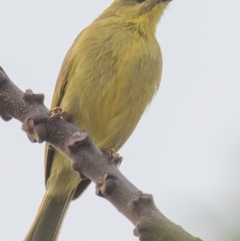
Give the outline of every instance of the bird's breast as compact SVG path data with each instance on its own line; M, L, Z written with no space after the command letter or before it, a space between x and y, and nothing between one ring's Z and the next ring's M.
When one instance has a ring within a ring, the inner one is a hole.
M155 38L148 38L137 33L129 31L114 31L110 34L104 33L97 35L86 32L73 47L69 72L68 81L67 92L64 96L62 103L63 108L66 109L73 118L73 122L79 126L79 128L88 130L90 134L99 148L105 150L111 148L119 149L129 137L137 124L146 107L151 101L158 88L160 80L162 64L161 52L158 44Z

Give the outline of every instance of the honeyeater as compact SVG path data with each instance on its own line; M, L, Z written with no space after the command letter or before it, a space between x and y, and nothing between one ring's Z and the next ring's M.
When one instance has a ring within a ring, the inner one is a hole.
M78 35L67 54L63 62L57 81L52 102L52 107L58 106L68 113L68 121L75 124L80 129L84 129L88 131L94 142L101 151L107 151L113 147L117 152L132 134L144 111L151 101L159 87L162 69L162 57L160 47L155 37L156 27L170 0L115 0L103 13ZM68 158L50 146L46 144L45 167L46 191L36 217L24 241L52 241L57 239L62 222L71 200L77 198L86 188L91 180L81 180L77 172L73 171Z

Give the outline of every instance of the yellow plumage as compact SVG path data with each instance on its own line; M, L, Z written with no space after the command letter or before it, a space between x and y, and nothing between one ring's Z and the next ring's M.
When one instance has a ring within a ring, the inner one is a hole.
M159 86L162 66L162 60L160 48L155 36L156 25L169 1L153 0L140 1L128 0L115 0L111 6L107 9L87 28L77 37L65 58L57 82L51 107L60 106L70 115L69 121L75 124L81 129L87 130L100 150L105 151L111 148L119 150L129 137L135 128L146 107L151 101ZM34 223L25 240L44 241L55 240L62 220L69 203L73 196L77 197L89 183L89 181L81 181L77 173L71 169L69 160L62 154L46 146L46 193ZM56 216L52 222L49 226L49 219ZM50 208L53 214L48 215Z

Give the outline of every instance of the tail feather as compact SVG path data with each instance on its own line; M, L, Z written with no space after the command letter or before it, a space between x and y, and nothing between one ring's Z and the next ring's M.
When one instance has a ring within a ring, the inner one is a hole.
M60 201L53 198L46 194L45 194L42 202L39 208L38 212L34 221L31 227L24 240L25 241L53 241L57 240L60 229L65 215L74 194L74 190L67 198L67 199Z

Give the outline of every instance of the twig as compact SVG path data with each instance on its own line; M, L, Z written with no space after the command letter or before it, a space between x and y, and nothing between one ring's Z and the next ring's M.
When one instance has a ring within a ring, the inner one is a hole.
M27 134L29 138L32 142L41 142L46 141L69 157L73 169L78 172L82 179L87 178L91 179L96 185L96 194L108 200L124 215L135 225L134 235L138 236L140 241L200 241L199 238L194 237L183 229L166 218L158 209L154 203L152 195L142 193L129 181L123 175L118 169L119 159L110 157L109 155L100 151L93 143L87 131L81 131L75 126L61 119L54 119L49 121L51 114L49 110L43 104L44 94L34 94L30 89L24 93L16 87L0 66L0 115L3 120L7 121L14 118L23 123L22 128Z

